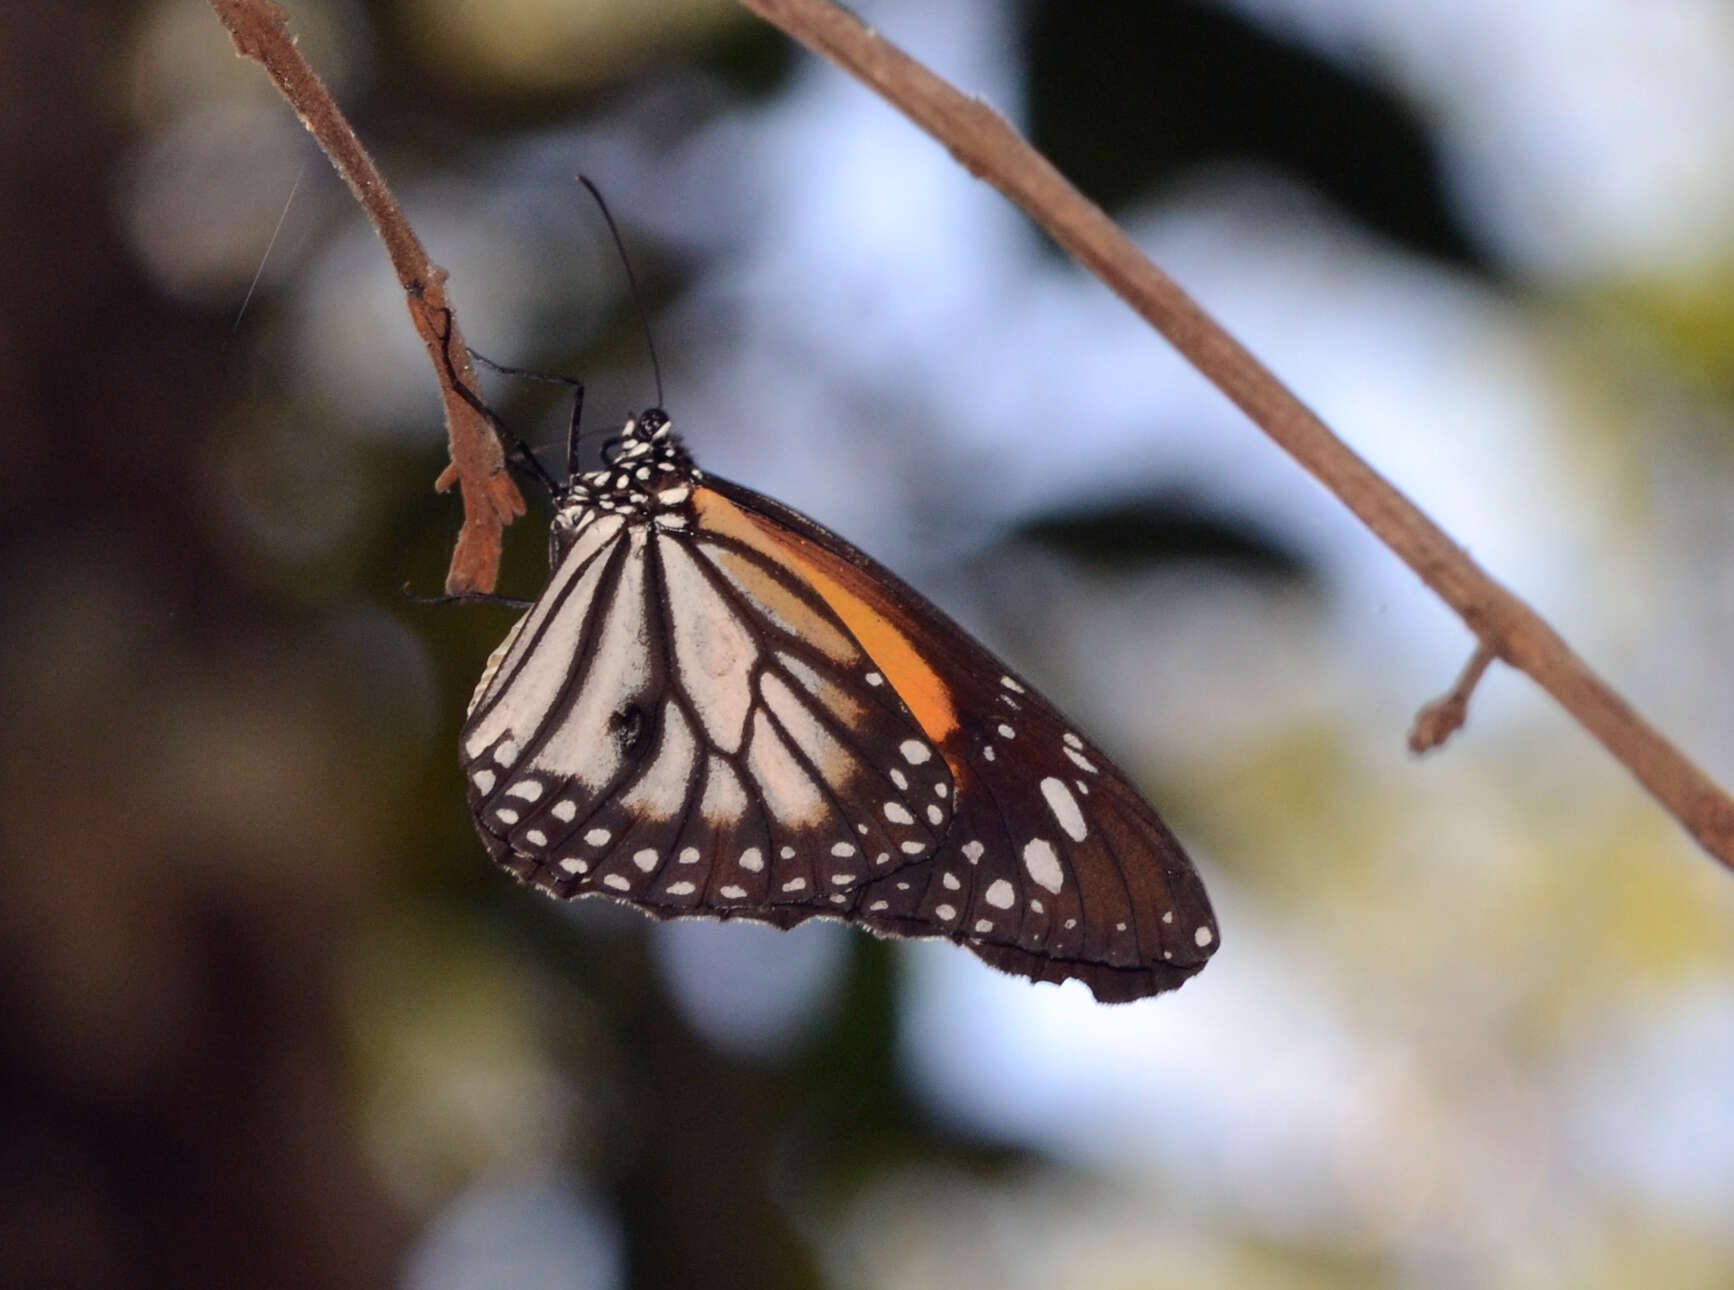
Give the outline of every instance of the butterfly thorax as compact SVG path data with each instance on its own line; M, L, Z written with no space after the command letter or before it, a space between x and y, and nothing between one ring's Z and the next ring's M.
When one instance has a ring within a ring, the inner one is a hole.
M586 525L601 515L617 515L628 521L654 521L660 530L685 530L692 522L692 491L704 479L662 409L652 408L627 422L620 435L605 448L605 467L576 476L559 499L551 535L556 561Z

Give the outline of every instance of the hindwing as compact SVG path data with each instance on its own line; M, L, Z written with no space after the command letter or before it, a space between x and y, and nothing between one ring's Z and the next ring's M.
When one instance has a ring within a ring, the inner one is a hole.
M860 623L901 689L919 697L911 705L951 774L934 788L951 820L940 846L921 865L876 879L860 891L850 916L872 929L896 936L945 936L967 946L991 965L1039 980L1082 979L1104 1002L1137 998L1176 986L1201 967L1217 947L1218 929L1201 882L1177 840L1121 772L1032 688L917 592L847 542L781 504L714 477L708 481L732 511L713 521L736 529L746 519L765 548L824 585L845 619Z

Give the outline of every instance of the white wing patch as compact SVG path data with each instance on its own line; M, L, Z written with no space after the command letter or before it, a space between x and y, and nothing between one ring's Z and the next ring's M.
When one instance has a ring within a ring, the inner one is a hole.
M731 755L739 750L754 697L750 678L759 653L747 629L696 565L681 541L666 536L658 539L658 550L667 584L667 599L672 608L674 653L683 691L695 708L710 742Z
M780 823L799 828L815 827L827 817L829 808L818 786L774 729L768 716L761 710L755 714L748 752L748 767L773 818Z
M614 734L613 719L617 713L638 707L648 698L650 668L644 641L648 631L643 559L644 529L631 531L628 550L617 585L605 608L606 616L596 636L576 702L561 722L543 737L529 769L554 777L573 779L593 793L611 783L624 765L625 751ZM544 670L563 680L568 670L559 667L559 654L547 659Z
M668 702L663 708L660 748L653 762L641 772L636 782L620 799L622 807L629 812L659 822L671 821L680 813L687 800L697 758L698 746L694 734L677 705Z
M509 650L494 670L492 689L476 698L464 740L464 753L473 760L508 733L533 731L541 725L569 679L570 661L577 653L599 584L610 563L611 552L601 549L607 537L618 535L622 526L615 517L592 524L560 567L549 588L508 636Z

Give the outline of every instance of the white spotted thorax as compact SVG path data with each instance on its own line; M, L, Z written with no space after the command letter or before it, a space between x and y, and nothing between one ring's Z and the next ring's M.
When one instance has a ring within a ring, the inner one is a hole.
M692 489L705 478L676 434L666 413L653 408L629 420L612 446L611 461L603 468L577 476L559 498L552 529L556 562L586 522L601 514L617 514L630 521L649 518L664 530L683 530L691 524Z
M1122 774L1049 704L925 599L844 540L776 502L699 470L659 408L629 420L599 469L578 476L555 496L549 585L489 659L471 702L461 742L471 808L489 853L513 874L561 898L603 895L657 916L746 917L787 927L811 917L838 917L884 936L952 938L994 966L1041 981L1081 980L1104 1002L1138 998L1177 986L1205 964L1218 939L1207 896L1179 844Z

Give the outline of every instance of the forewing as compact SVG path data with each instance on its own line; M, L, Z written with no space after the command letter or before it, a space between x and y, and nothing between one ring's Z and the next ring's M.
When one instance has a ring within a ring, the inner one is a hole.
M1179 844L1122 773L1071 728L1056 710L935 607L870 558L801 515L739 486L711 478L706 524L801 576L842 619L899 693L951 770L914 809L947 830L940 846L920 863L872 880L853 895L847 913L871 928L895 936L949 936L995 966L1037 980L1082 979L1099 999L1118 1002L1175 987L1200 968L1217 946L1217 926L1201 883Z

